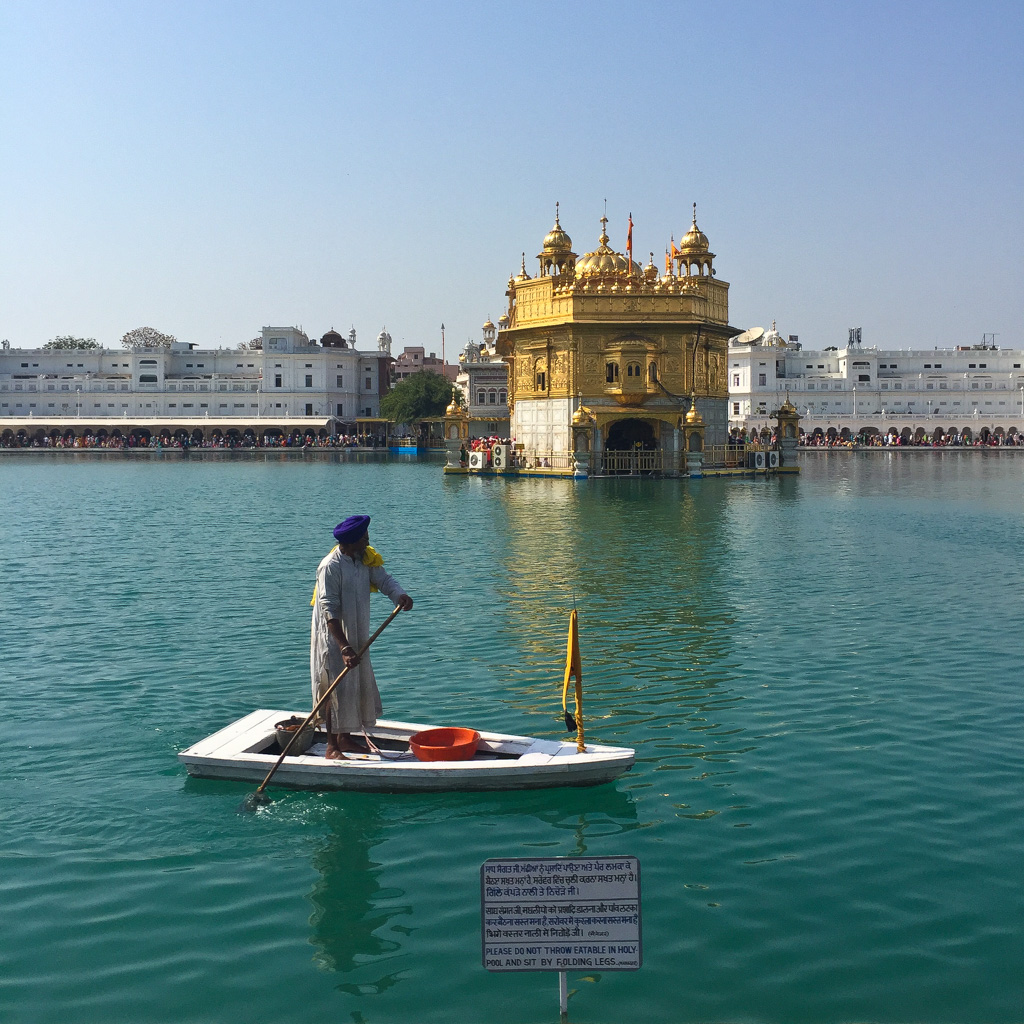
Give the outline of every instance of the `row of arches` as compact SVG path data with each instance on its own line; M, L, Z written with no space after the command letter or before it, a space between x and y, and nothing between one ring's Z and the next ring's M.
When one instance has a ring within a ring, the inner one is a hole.
M814 444L824 440L850 442L857 440L865 444L958 444L962 445L1000 443L1015 445L1024 444L1024 433L1016 426L991 428L987 426L979 428L935 427L930 430L920 426L915 427L889 428L866 427L856 432L848 427L816 428L803 435L804 443ZM761 436L772 433L766 428L761 431Z
M477 393L477 405L507 405L507 390L495 388L478 388Z
M640 383L644 377L644 369L641 363L635 360L626 360L624 377L631 383ZM622 377L620 370L620 365L618 361L611 360L606 363L606 384L620 384ZM652 384L658 381L657 362L651 361L647 368L647 380Z

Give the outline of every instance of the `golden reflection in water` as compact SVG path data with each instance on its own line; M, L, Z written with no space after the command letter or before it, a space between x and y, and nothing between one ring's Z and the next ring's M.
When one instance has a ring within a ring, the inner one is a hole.
M507 520L506 599L509 621L529 664L560 676L568 614L575 602L580 614L581 645L602 647L598 657L623 658L642 647L656 656L649 668L655 672L686 660L687 648L700 648L700 660L724 657L731 648L728 566L730 543L725 525L729 498L720 487L695 490L688 482L612 480L583 482L524 480L506 488L502 497Z

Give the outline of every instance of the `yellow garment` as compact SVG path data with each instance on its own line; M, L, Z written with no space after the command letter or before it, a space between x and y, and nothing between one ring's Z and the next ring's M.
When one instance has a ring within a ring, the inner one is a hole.
M363 564L371 568L385 565L382 557L372 546L368 545L364 552L362 560ZM316 594L316 586L314 586L313 596L310 602L311 607L315 606ZM378 588L371 583L370 588L371 592L378 592ZM335 545L329 554L338 549L339 545Z
M567 700L570 677L575 677L575 721L577 733L577 750L582 753L585 749L584 742L584 732L582 720L582 672L579 646L577 610L573 609L570 616L567 650L567 657L563 682L563 712L567 715Z

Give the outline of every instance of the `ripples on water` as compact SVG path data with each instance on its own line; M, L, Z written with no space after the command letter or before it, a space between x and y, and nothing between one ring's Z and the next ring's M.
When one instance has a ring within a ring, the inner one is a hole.
M16 1021L232 1021L329 1018L359 1021L554 1020L558 987L554 975L490 975L479 966L479 865L490 856L634 853L643 863L645 965L638 973L571 975L573 1020L1018 1021L1023 1004L1020 869L1024 844L1019 673L1022 458L961 454L806 455L800 479L680 482L449 479L435 463L281 457L128 459L78 456L0 460L3 788L0 810L0 1019ZM569 609L580 609L588 736L637 747L638 766L614 786L524 794L392 796L284 793L253 817L233 813L249 786L186 779L175 753L256 706L298 707L308 699L308 604L314 570L343 514L372 513L373 539L417 603L382 636L373 658L390 716L561 736L559 690Z

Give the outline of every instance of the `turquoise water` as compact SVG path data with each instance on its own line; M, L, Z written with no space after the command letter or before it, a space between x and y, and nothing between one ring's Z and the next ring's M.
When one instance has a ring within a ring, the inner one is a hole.
M0 461L0 907L0 1020L16 1022L557 1021L557 975L487 973L480 965L479 867L487 857L632 854L642 861L644 965L637 973L569 974L571 1021L1020 1022L1024 1005L1024 799L1020 646L1024 457L947 452L802 455L799 479L677 482L450 479L433 463L262 453L232 457L9 456ZM387 716L557 736L567 613L579 607L589 737L638 749L635 770L608 787L517 794L394 796L283 792L256 816L234 813L248 786L187 779L175 753L255 707L308 707L308 605L314 569L342 515L372 513L371 538L417 603L380 638L374 658Z

